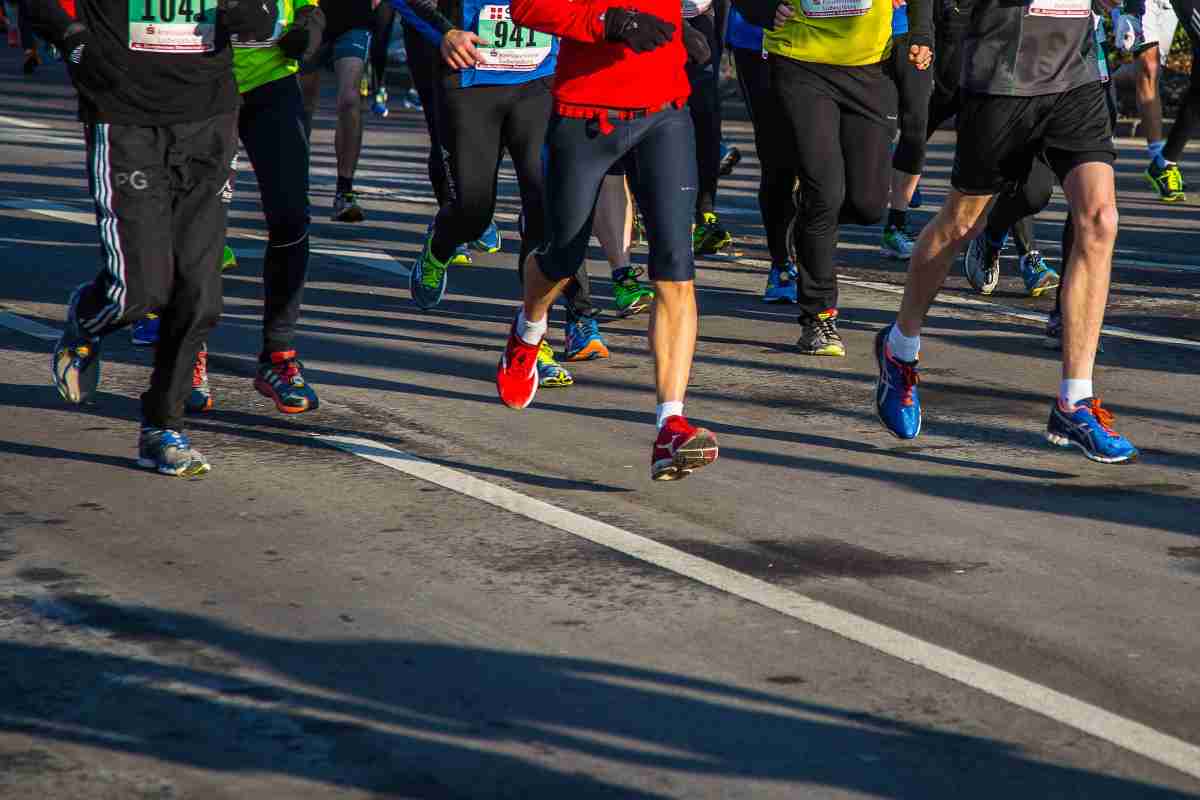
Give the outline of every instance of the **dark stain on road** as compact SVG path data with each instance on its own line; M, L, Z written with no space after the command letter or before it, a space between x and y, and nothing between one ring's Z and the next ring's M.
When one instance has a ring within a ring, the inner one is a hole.
M986 562L957 562L909 558L885 553L838 540L816 538L796 540L752 540L736 546L697 540L672 540L669 544L688 553L759 578L847 578L868 579L893 577L928 578L946 574L967 572L985 566Z
M1168 555L1174 558L1185 559L1195 559L1200 560L1200 546L1192 546L1190 547L1169 547L1167 551Z
M78 579L80 576L56 568L40 567L29 567L17 571L17 577L23 580L44 585L51 584Z
M775 676L769 676L765 678L766 682L778 685L796 685L806 683L805 679L799 676L791 675L779 675Z

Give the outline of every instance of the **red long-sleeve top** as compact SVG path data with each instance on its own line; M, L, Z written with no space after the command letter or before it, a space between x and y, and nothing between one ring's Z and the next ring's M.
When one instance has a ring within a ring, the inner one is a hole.
M573 106L581 109L654 110L670 103L682 104L690 94L690 86L685 72L686 52L683 46L681 4L679 0L510 0L511 17L520 25L560 37L560 49L557 60L554 95L560 106ZM675 26L675 35L666 45L645 53L635 53L622 43L605 41L603 14L608 8L634 6L640 11L652 14Z

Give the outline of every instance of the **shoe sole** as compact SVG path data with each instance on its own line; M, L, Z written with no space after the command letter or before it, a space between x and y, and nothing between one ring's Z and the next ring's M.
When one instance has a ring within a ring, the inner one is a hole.
M289 406L283 403L279 397L269 385L256 378L254 382L254 387L259 393L259 394L272 400L278 411L285 414L293 415L315 411L319 406L319 400L302 407L298 406Z
M1116 458L1105 457L1091 451L1083 445L1065 436L1053 432L1047 429L1044 435L1047 442L1059 448L1069 448L1073 446L1077 448L1090 460L1094 462L1112 465L1133 463L1137 461L1139 454L1136 450L1131 456Z
M565 380L557 379L549 379L544 381L539 378L539 388L566 388L572 386L574 382L573 378Z
M911 254L906 255L885 247L881 247L881 255L890 260L903 261L907 261L911 260Z
M1034 288L1028 290L1029 296L1032 298L1039 298L1049 291L1059 288L1060 282L1055 282L1051 284Z
M653 303L653 297L639 301L622 310L618 308L617 313L620 318L628 318L648 309Z
M798 345L798 354L811 356L830 357L846 357L846 349L842 348L802 349Z
M1162 190L1159 185L1150 175L1143 173L1148 182L1157 194L1161 202L1170 203L1177 203L1186 202L1187 197L1186 193L1170 194L1163 194Z
M576 353L570 354L565 353L560 356L560 360L568 362L580 362L610 358L610 351L598 342L592 342Z
M655 461L652 465L651 478L655 481L670 481L681 480L696 471L715 462L719 455L719 448L715 436L706 429L698 429L695 435L676 451L672 459Z
M154 470L160 474L172 477L199 478L204 476L211 472L211 465L206 462L194 463L178 468L165 467L150 459L139 457L136 462L142 468Z

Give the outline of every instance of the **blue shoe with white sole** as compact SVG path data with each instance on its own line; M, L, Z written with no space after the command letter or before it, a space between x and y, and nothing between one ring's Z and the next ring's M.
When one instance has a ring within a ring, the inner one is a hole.
M1112 428L1115 418L1113 414L1102 407L1099 398L1092 397L1080 401L1071 408L1064 408L1057 400L1053 406L1050 415L1045 436L1050 443L1060 447L1078 447L1088 459L1101 463L1110 464L1133 463L1140 453L1131 442Z
M886 341L892 327L888 325L876 335L875 350L879 371L876 389L876 403L877 415L888 431L898 438L908 440L915 439L920 433L922 422L922 414L917 386L919 382L917 362L903 362L893 355Z

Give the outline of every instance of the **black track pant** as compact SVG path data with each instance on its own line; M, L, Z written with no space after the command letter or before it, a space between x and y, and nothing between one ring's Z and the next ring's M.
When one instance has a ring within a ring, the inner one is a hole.
M933 86L934 74L932 69L919 70L908 60L909 40L908 33L894 38L891 70L898 94L898 115L899 137L892 159L892 168L907 175L921 175L925 161L928 124Z
M448 178L442 156L436 107L437 99L434 89L436 59L440 58L437 49L414 29L407 26L403 30L408 69L421 103L430 139L430 148L427 161L430 181L439 206L445 205L449 197Z
M692 88L688 104L695 132L697 165L699 178L696 213L696 223L702 222L702 214L714 212L719 178L721 154L720 150L722 120L719 87L719 70L722 52L722 37L718 35L717 2L709 12L683 21L705 35L711 52L711 59L705 64L688 63L685 68Z
M754 130L756 151L760 162L760 179L758 200L772 263L781 265L791 260L789 230L796 215L795 189L798 177L794 162L795 147L791 129L771 86L769 64L760 51L733 48L739 83Z
M806 63L772 55L770 59L772 83L795 139L802 208L794 232L799 274L798 295L801 316L812 316L838 306L838 291L835 258L839 223L874 225L882 218L888 191L890 143L894 124L887 119L896 112L896 87L880 63L856 68Z
M395 17L395 11L390 2L381 2L374 12L374 25L372 34L370 54L370 63L374 79L376 92L380 88L386 87L386 74L388 63L388 48L390 44Z
M299 84L293 75L263 85L243 94L238 120L239 135L255 171L269 234L264 263L263 349L259 360L269 361L269 353L292 350L309 260L309 145L304 129L305 115Z
M1200 129L1200 0L1172 0L1172 5L1180 22L1186 30L1191 45L1192 57L1190 84L1164 148L1163 156L1167 161L1178 162L1181 158L1190 138Z
M160 126L130 126L95 123L85 125L89 184L96 208L103 266L97 277L82 290L77 308L78 322L89 335L103 336L156 311L160 317L160 332L149 389L141 396L143 422L154 427L181 429L186 398L191 388L192 366L201 345L218 320L222 307L220 270L233 157L235 117L231 111L199 122Z

